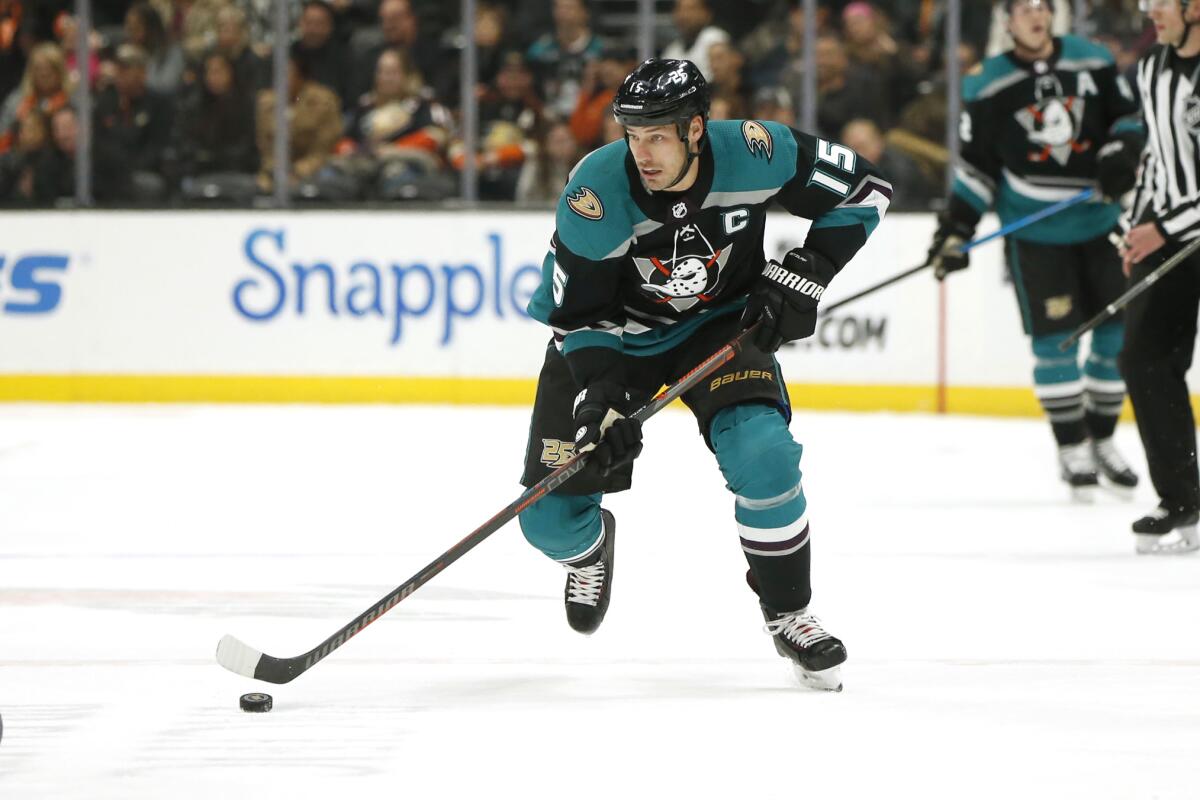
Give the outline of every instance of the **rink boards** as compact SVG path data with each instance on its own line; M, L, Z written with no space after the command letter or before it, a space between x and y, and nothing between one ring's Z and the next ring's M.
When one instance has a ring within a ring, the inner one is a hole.
M523 311L538 283L554 220L548 212L311 212L279 213L231 212L142 213L106 212L0 214L0 401L425 402L527 404L531 399L548 332ZM1000 242L972 252L972 268L948 280L944 298L932 277L923 272L823 318L815 338L781 352L780 361L797 405L816 408L926 410L1019 414L1038 413L1028 382L1032 365L1013 292L1005 280ZM827 291L826 305L922 262L934 225L933 215L891 215ZM807 222L775 213L768 219L766 253L777 256L803 241ZM980 226L981 234L997 226L991 218Z

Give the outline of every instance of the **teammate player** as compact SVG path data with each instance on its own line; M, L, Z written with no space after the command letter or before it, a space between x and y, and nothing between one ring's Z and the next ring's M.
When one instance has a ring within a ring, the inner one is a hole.
M523 483L531 486L576 452L594 451L587 469L521 514L520 523L528 542L568 568L565 598L568 623L583 634L595 631L605 616L612 589L615 521L600 505L603 494L630 488L633 460L641 450L641 425L627 416L646 402L663 383L672 383L755 321L762 321L753 343L717 374L683 396L733 495L734 516L749 569L747 579L757 594L778 652L796 663L799 678L819 688L838 688L846 649L811 613L809 523L799 464L802 449L789 434L790 404L774 353L783 342L811 336L819 302L830 280L861 247L887 210L892 186L849 148L772 123L751 120L708 122L709 87L691 61L649 59L624 79L612 107L627 136L589 154L575 169L562 196L541 286L529 304L531 315L553 328L534 405ZM772 202L814 222L804 247L787 252L782 264L765 261L763 250L765 211ZM649 478L658 488L675 481L669 474ZM671 491L682 505L699 499Z
M1192 360L1200 301L1200 256L1192 255L1127 306L1127 336L1121 358L1159 506L1132 525L1141 553L1180 553L1200 550L1200 539L1196 527L1200 502L1200 478L1197 467L1197 441L1186 376ZM1138 62L1137 87L1150 136L1133 202L1122 220L1125 269L1136 284L1187 242L1200 236L1200 97L1196 97L1200 67L1200 2L1184 0L1142 0L1141 7L1153 21L1159 46L1153 48Z
M1015 48L984 62L963 80L964 109L960 127L961 150L952 191L929 252L937 279L967 266L968 256L958 248L973 236L981 215L993 205L1005 225L1097 184L1106 201L1080 204L1018 231L1006 239L1006 255L1024 325L1035 356L1034 387L1057 442L1062 477L1079 499L1086 499L1101 476L1116 486L1131 489L1139 480L1114 447L1112 437L1126 390L1116 363L1124 330L1118 317L1093 331L1089 355L1080 369L1078 347L1062 354L1058 346L1073 330L1123 292L1120 257L1107 237L1121 212L1116 200L1133 188L1143 138L1135 97L1106 50L1079 37L1051 35L1051 0L1008 0L1009 26Z

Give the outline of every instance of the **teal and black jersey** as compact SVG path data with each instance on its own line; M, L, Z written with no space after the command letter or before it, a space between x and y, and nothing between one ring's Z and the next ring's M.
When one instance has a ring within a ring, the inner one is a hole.
M676 346L709 319L741 311L748 291L764 270L764 227L767 208L775 201L792 214L814 221L805 245L827 257L839 271L860 248L885 214L892 188L875 167L847 147L804 134L777 123L747 120L708 122L696 183L684 192L646 192L627 144L620 140L592 152L576 167L560 200L551 247L543 265L543 282L529 303L529 314L550 326L580 386L617 367L616 355L649 356Z
M1042 61L1024 62L1010 52L987 59L963 80L964 109L960 126L961 148L948 210L952 217L973 227L988 208L994 207L1005 225L1089 188L1096 188L1097 153L1112 137L1133 137L1138 149L1145 139L1136 99L1106 48L1075 36L1055 38L1053 56ZM1117 204L1097 201L1077 205L1013 234L1017 239L1050 244L1071 244L1093 239L1112 229L1121 211Z

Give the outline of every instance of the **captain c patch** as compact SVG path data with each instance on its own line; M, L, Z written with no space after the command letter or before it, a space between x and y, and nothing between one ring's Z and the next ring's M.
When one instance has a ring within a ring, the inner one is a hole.
M595 221L600 220L604 215L604 209L599 197L589 187L581 186L574 192L566 196L567 206L574 212L588 220Z
M742 132L747 148L753 156L765 155L766 160L770 161L773 154L773 140L767 129L759 122L752 120L745 120L742 125Z

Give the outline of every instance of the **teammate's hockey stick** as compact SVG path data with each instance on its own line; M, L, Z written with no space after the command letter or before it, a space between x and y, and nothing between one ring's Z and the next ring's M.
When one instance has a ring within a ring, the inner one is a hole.
M409 579L313 649L301 655L290 658L277 658L250 647L231 635L225 635L217 645L216 658L220 665L238 674L276 684L287 683L301 675L399 603L538 500L584 468L591 453L577 455L533 486L527 489L513 502ZM738 334L735 338L669 387L664 388L648 403L632 415L641 422L646 421L739 353L757 328L757 324Z
M1105 322L1120 311L1134 299L1146 291L1168 272L1181 263L1200 248L1200 237L1192 241L1131 287L1127 291L1082 325L1058 346L1061 351L1066 351L1084 335Z
M1087 201L1095 195L1095 189L1088 188L1072 196L1010 223L991 233L965 243L961 248L961 252L965 253L983 244L1021 229L1079 203ZM931 261L926 261L920 265L906 270L886 280L821 309L821 315L826 315L847 304L885 288L931 266Z

